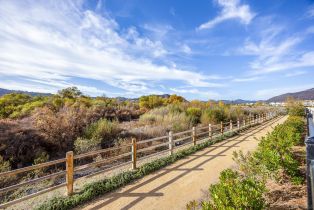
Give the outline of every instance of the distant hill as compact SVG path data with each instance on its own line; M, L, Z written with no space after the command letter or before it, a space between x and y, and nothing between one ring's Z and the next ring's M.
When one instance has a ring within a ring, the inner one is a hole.
M224 102L226 104L244 104L251 103L255 103L258 101L250 100L237 99L235 100L222 100L222 102Z
M310 89L298 92L290 93L288 93L273 97L267 100L267 102L283 102L285 101L287 97L292 97L298 100L314 100L314 88L313 88L311 89Z
M0 96L11 93L22 93L34 96L48 96L53 94L47 93L31 92L26 91L12 90L4 89L0 88Z
M0 87L0 96L10 93L11 93L11 91L6 89L1 89Z
M28 94L34 96L48 96L53 94L48 93L30 92L27 91L13 90L4 89L0 88L0 96L11 93L21 93ZM255 103L258 101L248 100L237 99L235 100L221 100L226 104L242 104L251 103ZM137 101L140 99L138 98L132 98L120 97L116 97L117 100L122 101L130 100L133 101ZM170 96L170 94L164 94L160 95L156 95L164 98L169 98ZM217 102L219 101L218 99Z

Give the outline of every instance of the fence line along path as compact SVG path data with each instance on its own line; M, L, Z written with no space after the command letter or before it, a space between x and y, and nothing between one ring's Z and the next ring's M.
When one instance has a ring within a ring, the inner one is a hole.
M148 161L152 157L167 153L170 155L177 149L191 145L195 145L199 142L206 140L210 140L215 137L224 135L229 132L239 131L257 124L273 119L278 114L274 112L252 116L244 119L235 121L223 122L217 125L210 125L203 127L197 127L181 132L175 133L171 131L165 136L158 137L141 141L137 141L136 139L132 139L132 143L113 147L76 155L71 151L67 152L65 158L60 159L0 173L0 178L23 178L23 175L36 171L40 171L44 175L5 187L0 189L0 196L4 198L9 195L22 188L27 188L31 193L23 197L0 204L0 208L5 208L54 190L66 187L66 196L72 196L74 189L74 184L82 178L104 173L108 173L112 170L129 165L131 169L136 169L139 161ZM40 189L36 188L36 184L42 186Z
M161 169L115 191L106 194L75 208L77 210L95 210L120 209L124 210L128 209L163 210L168 210L185 209L187 203L194 200L199 201L203 199L208 199L208 189L210 185L217 182L221 171L227 168L232 168L236 165L232 159L234 151L241 150L245 153L249 151L253 151L257 146L261 137L272 131L276 124L284 122L287 117L280 117L259 125L253 128L244 130L240 134L214 144Z

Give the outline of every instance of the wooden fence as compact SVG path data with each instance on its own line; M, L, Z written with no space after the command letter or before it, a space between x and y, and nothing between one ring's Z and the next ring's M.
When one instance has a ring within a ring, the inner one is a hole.
M136 139L132 139L132 143L130 144L103 149L82 154L74 155L73 151L67 152L65 158L60 159L47 162L13 170L0 173L0 177L13 177L23 173L30 172L36 170L42 170L46 168L59 165L62 169L59 171L13 185L5 187L0 189L0 196L4 194L23 187L32 185L41 181L53 179L58 177L65 176L65 181L55 185L17 199L1 204L0 203L0 208L4 208L12 205L58 188L66 186L67 194L69 197L73 192L74 181L82 177L75 178L75 174L83 170L95 169L95 167L106 166L108 163L108 167L102 168L99 171L88 174L90 176L102 173L131 164L130 165L132 169L136 169L138 161L168 152L170 156L175 150L188 145L195 145L199 142L209 139L210 140L225 134L228 132L238 131L273 118L277 115L274 112L265 114L253 116L234 122L230 120L229 122L222 122L217 125L210 125L203 127L192 127L194 128L182 132L174 133L171 131L165 136L158 137L141 141L136 141ZM117 151L123 150L122 154L115 155L96 161L86 164L76 166L75 161L86 158L91 158L105 153Z

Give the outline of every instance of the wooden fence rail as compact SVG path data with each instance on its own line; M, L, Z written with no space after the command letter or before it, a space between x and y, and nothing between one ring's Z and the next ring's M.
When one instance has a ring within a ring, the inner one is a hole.
M73 188L75 180L75 173L82 170L90 169L94 167L103 165L111 161L116 161L130 156L131 161L124 161L121 165L121 161L118 165L112 165L108 168L103 169L94 173L85 176L91 176L103 172L112 170L115 168L132 163L131 168L136 170L138 161L167 152L171 155L173 154L174 150L189 145L196 145L198 141L207 139L211 140L215 136L219 136L223 135L227 132L237 131L249 127L254 124L261 123L275 117L276 113L272 112L254 117L248 117L241 120L237 119L236 121L222 122L216 125L210 124L208 126L200 127L194 127L191 129L185 131L174 133L171 130L168 135L140 141L133 139L131 144L122 145L90 152L82 154L74 155L73 151L67 152L65 158L60 159L13 170L0 173L0 177L13 176L23 173L58 165L59 164L65 164L65 169L54 173L6 187L0 189L0 195L17 189L21 187L37 183L38 182L62 176L65 176L65 182L56 186L50 187L32 194L26 196L0 205L0 208L4 208L27 199L60 187L66 186L68 196L73 195ZM122 149L128 149L128 151L117 155L82 165L75 166L75 160L86 158L94 157L102 154L121 150ZM146 143L157 143L154 145L149 145L145 147ZM161 150L156 150L156 148L160 148L162 147L166 148ZM144 147L139 147L139 145L144 145ZM146 152L150 152L150 154L145 154ZM144 154L143 156L139 156L139 154ZM203 137L202 140L198 138Z

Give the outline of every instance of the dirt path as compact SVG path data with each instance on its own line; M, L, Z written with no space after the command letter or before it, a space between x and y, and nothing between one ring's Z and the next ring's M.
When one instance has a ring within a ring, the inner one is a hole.
M102 209L136 209L140 210L157 209L159 210L164 209L185 209L186 204L192 200L198 200L204 197L207 193L210 184L217 182L220 172L225 169L234 167L234 163L232 159L232 151L241 150L245 152L255 149L258 143L257 139L263 136L268 132L272 131L274 125L284 122L286 116L246 131L239 135L209 147L156 172L141 179L140 180L114 192L98 198L91 202L76 209L87 209L91 210Z

